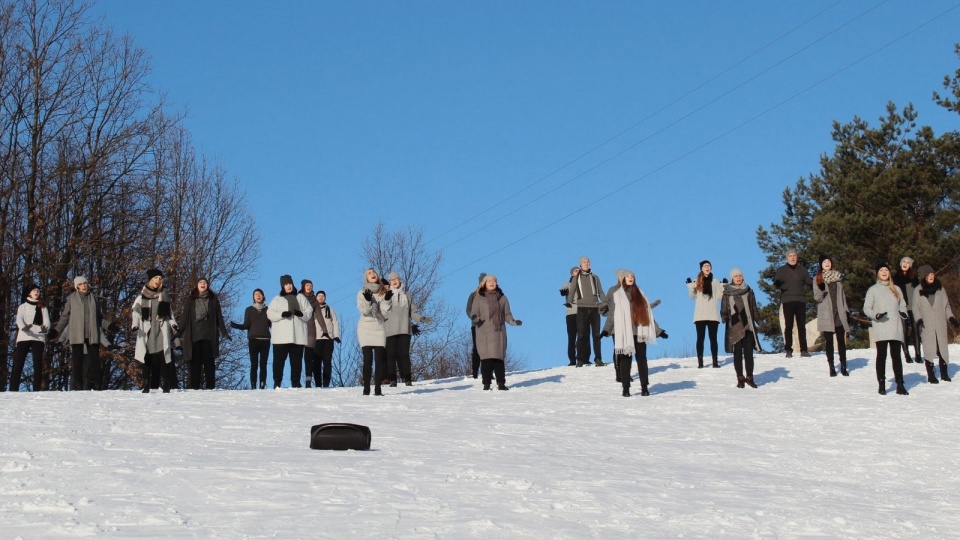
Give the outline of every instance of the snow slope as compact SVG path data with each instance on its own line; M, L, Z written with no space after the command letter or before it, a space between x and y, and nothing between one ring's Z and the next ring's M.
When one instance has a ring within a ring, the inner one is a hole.
M960 471L958 466L960 382L928 385L920 367L906 364L908 396L877 395L872 351L851 352L851 377L829 378L823 354L807 359L760 355L757 370L758 389L737 389L731 360L722 360L722 369L696 369L695 358L652 360L650 397L622 398L611 367L559 368L508 374L509 392L481 392L478 380L453 378L387 390L386 397L362 396L358 388L249 391L184 391L167 394L135 392L0 394L0 538L64 538L96 536L119 538L471 538L627 538L675 536L721 538L943 538L959 536ZM310 425L334 420L370 425L374 449L362 453L309 450Z

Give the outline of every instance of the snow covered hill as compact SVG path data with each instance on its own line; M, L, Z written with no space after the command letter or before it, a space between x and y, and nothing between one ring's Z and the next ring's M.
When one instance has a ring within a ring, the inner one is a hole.
M872 350L851 351L851 377L830 378L823 354L810 358L758 357L757 389L737 389L732 363L724 358L721 369L697 369L695 358L652 360L650 397L622 398L612 367L560 368L507 374L510 391L483 391L474 379L453 378L387 390L386 397L362 396L359 388L155 393L132 392L0 394L0 538L64 538L98 536L118 538L353 538L603 538L720 537L943 538L960 536L960 469L958 465L960 382L929 385L919 366L906 364L908 396L877 395ZM310 426L335 421L367 424L373 431L371 452L309 450Z

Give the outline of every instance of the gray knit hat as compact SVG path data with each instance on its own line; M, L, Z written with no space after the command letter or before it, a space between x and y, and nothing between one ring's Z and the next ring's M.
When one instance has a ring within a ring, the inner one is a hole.
M932 273L935 274L934 269L929 265L924 265L919 268L917 274L917 278L922 280L926 278L926 276Z
M73 281L74 285L75 288L84 283L89 283L86 277L84 276L76 276Z
M387 280L389 281L396 278L396 279L400 279L400 275L399 273L395 271L391 271L387 276Z

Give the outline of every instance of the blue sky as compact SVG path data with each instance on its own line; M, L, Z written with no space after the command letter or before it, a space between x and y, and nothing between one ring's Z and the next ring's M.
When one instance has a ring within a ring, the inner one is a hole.
M916 104L921 122L940 132L957 129L959 118L935 107L929 96L959 66L952 47L960 38L960 7L949 1L663 2L634 1L406 2L100 0L92 10L117 32L131 34L152 56L151 82L173 108L188 110L186 124L200 150L219 160L246 190L261 233L262 257L247 285L274 293L282 273L311 278L352 326L362 270L361 244L380 219L390 228L422 227L431 248L444 250L442 294L458 311L480 272L496 273L523 327L509 330L511 346L535 368L566 363L563 310L557 290L580 255L588 255L605 288L613 284L615 268L632 268L648 297L664 301L654 314L672 337L650 353L693 354L694 328L684 278L696 275L700 259L711 259L718 277L737 265L754 287L765 261L755 242L756 228L780 219L782 190L817 169L820 155L832 152L831 123L859 116L875 123L888 101Z

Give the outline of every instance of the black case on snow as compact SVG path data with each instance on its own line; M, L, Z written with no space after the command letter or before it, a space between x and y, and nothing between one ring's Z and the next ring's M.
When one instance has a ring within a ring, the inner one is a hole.
M370 450L372 436L369 427L361 425L346 423L325 423L311 427L310 448L320 450Z

